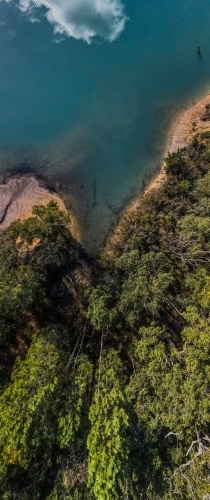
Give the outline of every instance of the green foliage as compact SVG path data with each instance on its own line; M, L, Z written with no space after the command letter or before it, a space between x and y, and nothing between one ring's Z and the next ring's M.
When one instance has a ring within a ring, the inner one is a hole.
M133 250L120 256L115 262L115 268L120 275L119 283L114 287L112 283L108 285L99 286L89 291L89 310L88 315L96 329L100 330L105 325L110 326L123 318L125 322L132 326L140 321L145 310L155 316L164 307L165 295L173 284L174 280L171 270L171 264L163 253L159 252L151 252L141 256L137 250Z
M178 227L180 231L179 236L181 241L184 240L190 243L198 242L199 246L203 243L208 242L210 237L210 221L209 217L197 216L193 214L189 214L182 218L179 224L178 222Z
M87 442L87 447L89 452L88 465L88 485L97 500L107 500L117 498L123 498L123 491L126 485L127 473L128 445L126 438L126 432L129 423L126 408L126 401L123 386L123 368L117 353L113 349L107 353L103 353L99 363L99 370L96 375L96 382L94 390L93 401L90 408L89 417L91 424L91 428Z
M207 460L209 456L210 433L209 422L209 387L210 383L209 360L209 315L210 209L209 201L210 191L208 164L209 138L206 136L195 140L191 149L178 151L167 158L166 165L168 180L161 190L156 193L150 193L142 199L139 209L125 217L121 225L121 234L107 255L103 251L93 286L89 293L89 317L94 326L94 311L103 311L103 321L99 322L98 328L108 325L110 337L119 338L119 346L124 348L127 355L127 370L131 362L134 369L126 388L130 418L130 445L129 468L132 472L129 487L130 497L135 499L162 500L191 498L201 499L208 491L209 481Z
M167 180L161 188L142 197L137 209L123 217L115 237L96 258L85 279L81 279L83 263L77 262L76 247L68 230L69 216L62 213L53 202L45 207L35 207L33 217L23 222L18 221L0 236L0 375L1 379L0 448L0 497L4 500L146 500L208 500L209 491L210 433L209 417L210 357L210 182L209 161L210 141L208 132L194 138L190 147L169 155L166 161Z
M70 221L70 215L59 210L58 206L55 201L50 201L46 207L42 206L33 206L33 216L22 222L18 221L13 222L10 226L9 233L14 237L19 237L29 245L33 243L34 239L40 239L41 243L46 244L50 242L56 242L59 244L63 244L70 236L67 227Z
M92 375L92 366L85 355L78 357L75 363L74 370L62 373L62 353L58 346L58 339L53 331L43 335L38 334L33 337L31 345L24 360L17 358L13 371L11 382L1 395L0 402L1 406L0 425L1 458L0 466L4 481L11 480L11 467L18 467L26 473L27 481L31 480L31 484L27 484L26 490L32 499L39 498L41 488L49 469L61 459L63 447L69 449L72 444L81 425L85 428L84 421L80 420L86 404L86 399Z
M196 272L187 276L186 280L186 284L189 288L191 294L191 298L195 306L199 309L199 313L203 316L204 315L208 318L210 307L210 278L209 274L206 269L202 268Z
M89 299L89 306L88 317L90 318L93 325L96 329L100 331L103 327L111 324L115 315L115 311L110 307L112 303L112 295L110 287L106 285L101 286L97 286L93 289L89 289L86 291L86 295Z
M27 265L23 265L7 273L0 271L0 314L5 317L8 316L16 316L20 314L20 311L25 312L33 307L47 306L49 302L47 300L45 287L46 279L45 273L40 273Z
M24 361L17 357L15 367L12 374L12 382L5 390L2 395L0 401L1 406L0 425L0 441L2 445L2 456L6 464L19 464L24 468L28 466L28 459L32 457L36 448L41 447L44 443L44 439L49 439L48 429L42 428L41 423L43 420L43 408L49 409L49 400L52 401L51 394L53 393L58 382L57 374L59 359L58 351L52 343L40 336L35 336L32 341L31 346ZM29 456L29 448L31 448L31 452Z
M205 131L200 134L201 139L210 139L210 131Z
M130 326L132 326L141 319L141 314L143 310L149 311L152 315L156 315L161 308L163 307L165 299L165 295L172 284L174 280L170 268L168 261L164 254L151 252L144 255L140 258L137 251L134 251L127 254L124 254L117 260L116 265L121 270L125 271L125 277L123 282L122 289L118 304L119 311L125 316Z
M178 152L169 153L166 159L165 158L166 164L166 171L169 175L170 174L178 176L180 175L182 176L185 169L186 164L185 157L185 150L184 148L177 151Z
M84 405L84 397L89 390L92 378L92 364L89 362L87 357L84 355L78 358L74 367L73 373L70 373L68 379L69 386L64 394L64 400L58 416L58 422L57 439L61 448L68 447L79 428L81 423L81 415Z
M69 220L69 216L60 211L55 202L49 202L47 207L40 206L33 209L34 216L22 222L18 221L12 223L8 230L0 238L0 314L3 316L17 316L20 312L24 313L32 308L49 305L49 300L46 292L49 266L53 266L57 268L66 263L71 256L71 237L67 227ZM33 253L30 247L34 241L36 244L38 239L38 246Z

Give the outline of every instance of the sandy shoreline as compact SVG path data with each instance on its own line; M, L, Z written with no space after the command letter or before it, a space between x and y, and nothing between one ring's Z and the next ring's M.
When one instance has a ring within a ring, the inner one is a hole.
M210 130L210 119L203 121L202 118L205 112L207 105L210 105L210 94L209 92L196 101L190 106L179 111L172 122L168 132L164 154L164 159L169 154L189 145L196 134L205 131ZM136 210L141 204L142 195L140 194L133 198L124 210L113 233L108 236L106 244L106 251L112 252L111 248L118 240L118 236L120 236L120 232L121 222L124 217L131 212ZM163 159L160 170L153 178L146 187L143 193L144 197L149 192L155 189L156 190L160 188L166 180L165 163Z
M164 157L166 157L168 153L174 152L190 144L193 138L196 134L206 130L210 130L210 120L204 121L200 119L204 115L206 107L210 102L210 94L209 92L200 98L196 101L190 106L185 109L178 112L171 125L168 133ZM164 161L159 172L155 177L149 184L144 192L146 193L152 189L160 187L166 179L166 175L164 165Z
M166 141L166 145L164 153L164 158L170 153L174 152L190 144L193 138L196 134L206 130L210 130L210 120L204 121L200 118L204 115L206 107L210 102L210 94L209 92L200 98L191 105L183 110L183 109L178 112L173 120L168 132ZM143 194L147 194L151 190L160 188L166 180L165 163L164 160L159 171L152 179L146 187ZM124 214L138 207L140 202L138 194L125 209Z
M42 181L32 174L17 175L9 177L4 184L0 184L0 230L6 229L12 221L19 219L24 220L32 215L32 209L34 205L42 205L46 206L49 201L53 200L57 202L60 209L67 212L65 203L61 196L49 190ZM210 130L210 112L209 117L205 122L201 118L205 112L207 105L210 105L210 93L207 93L186 109L179 111L173 121L169 130L167 138L164 157L180 148L187 146L195 135L201 131ZM159 189L166 180L165 163L164 161L158 174L153 178L144 191L144 195L154 189ZM80 243L81 237L78 220L73 213L70 229L74 238ZM124 210L122 216L137 208L141 201L141 196L137 195ZM113 241L114 235L108 236L108 242ZM120 220L114 232L116 236L120 224Z

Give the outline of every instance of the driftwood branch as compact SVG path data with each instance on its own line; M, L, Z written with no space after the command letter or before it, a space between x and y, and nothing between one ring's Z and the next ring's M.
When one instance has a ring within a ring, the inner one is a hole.
M114 205L112 205L106 200L105 202L108 208L109 208L113 211L112 212L118 215L118 210L114 209L116 208L112 206Z
M93 188L93 197L92 206L95 206L97 204L96 197L96 180L94 177Z

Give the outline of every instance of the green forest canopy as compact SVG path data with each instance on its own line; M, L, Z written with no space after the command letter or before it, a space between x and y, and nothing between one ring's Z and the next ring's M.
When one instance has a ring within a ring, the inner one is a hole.
M33 217L25 221L15 221L0 237L0 451L0 499L5 500L206 500L210 499L210 217L210 134L206 132L199 135L189 147L168 155L166 162L167 180L161 188L140 198L139 208L123 215L116 240L105 246L93 261L88 260L69 233L69 216L61 212L53 201L46 207L34 207Z

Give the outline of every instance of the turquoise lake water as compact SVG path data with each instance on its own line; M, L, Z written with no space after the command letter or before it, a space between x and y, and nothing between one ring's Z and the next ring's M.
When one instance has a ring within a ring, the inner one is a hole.
M84 245L92 252L99 247L117 216L111 209L110 204L117 212L141 188L143 176L158 168L163 154L167 130L174 114L184 106L188 105L209 88L210 78L210 0L132 0L125 2L118 0L58 0L54 3L49 0L36 0L34 4L28 0L6 2L1 0L0 8L0 174L13 170L34 170L56 185L65 194L68 204L72 206L81 224ZM92 206L94 181L96 188L96 205ZM199 44L201 48L201 60L196 50Z

